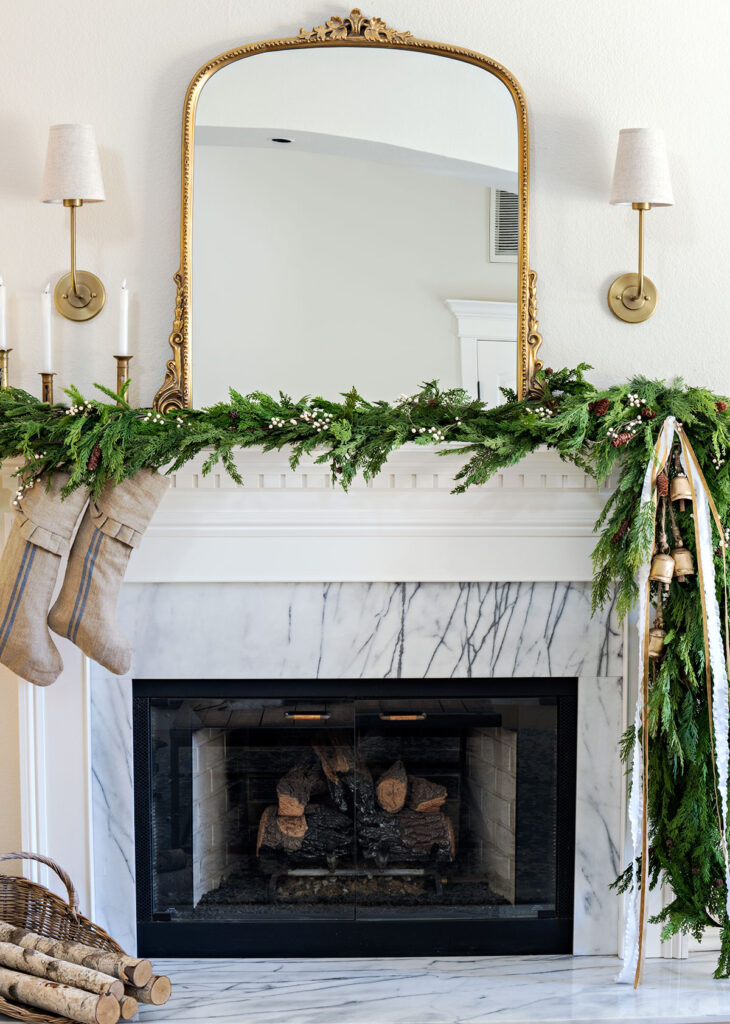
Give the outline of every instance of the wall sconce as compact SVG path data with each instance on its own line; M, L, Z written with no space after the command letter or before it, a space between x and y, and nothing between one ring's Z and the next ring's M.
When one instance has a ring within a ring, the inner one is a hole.
M63 124L50 126L41 200L47 203L61 203L70 209L71 271L59 280L54 291L55 304L59 313L70 320L79 321L89 320L96 316L104 306L106 297L104 286L98 277L89 272L76 269L76 210L86 202L104 201L105 196L98 151L93 126L78 124Z
M670 206L674 204L664 136L662 130L637 128L620 130L610 201L614 205L630 205L639 215L638 273L621 274L611 285L608 292L608 304L614 315L625 322L634 323L645 321L653 314L657 300L656 285L643 273L643 213L655 206Z

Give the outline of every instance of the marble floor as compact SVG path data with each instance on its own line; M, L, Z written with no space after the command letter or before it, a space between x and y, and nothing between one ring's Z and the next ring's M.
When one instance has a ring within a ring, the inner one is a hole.
M620 964L616 957L533 957L366 960L175 960L156 962L155 969L173 978L173 997L164 1008L144 1007L139 1017L146 1024L185 1024L189 1022L232 1024L488 1024L546 1024L620 1021L624 1024L703 1024L730 1021L730 982L712 979L716 953L693 954L689 960L648 960L643 985L638 991L613 983Z

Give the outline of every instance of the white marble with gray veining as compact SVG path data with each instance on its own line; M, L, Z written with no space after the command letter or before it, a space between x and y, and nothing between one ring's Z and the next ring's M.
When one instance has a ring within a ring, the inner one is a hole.
M134 636L136 652L134 673L152 678L185 678L193 674L203 678L287 678L589 676L621 675L622 642L620 632L610 608L591 619L591 585L566 583L408 583L250 584L154 584L125 586L122 602L124 619Z
M616 748L622 727L622 636L611 608L591 618L589 584L390 584L165 584L124 586L119 614L135 646L135 656L130 676L117 679L95 665L92 674L92 737L95 918L130 951L135 945L131 705L131 679L252 678L275 681L284 678L358 678L579 677L575 919L574 950L581 953L614 953L617 948L617 897L606 888L619 868L622 775Z
M620 1021L624 1024L701 1024L730 1020L730 982L713 980L715 955L703 953L686 960L648 960L643 985L637 990L614 982L620 963L615 957L518 957L425 959L271 960L192 960L162 961L155 966L173 977L173 996L165 1007L142 1007L140 1018L150 1024L405 1024L593 1024Z

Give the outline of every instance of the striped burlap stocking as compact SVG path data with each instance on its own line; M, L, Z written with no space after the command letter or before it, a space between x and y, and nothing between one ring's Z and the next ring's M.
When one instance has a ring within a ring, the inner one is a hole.
M169 484L167 479L149 470L142 470L117 485L107 485L96 502L90 503L74 541L61 591L48 617L48 624L55 633L67 637L92 659L115 674L124 674L130 668L132 649L117 622L117 601L131 552L139 543Z
M0 661L20 677L38 685L52 684L63 669L62 659L49 633L46 620L63 555L67 552L77 520L88 500L88 493L82 487L74 491L63 502L59 494L69 479L68 474L56 473L51 478L50 490L46 490L47 478L42 477L16 497L14 522L0 561Z

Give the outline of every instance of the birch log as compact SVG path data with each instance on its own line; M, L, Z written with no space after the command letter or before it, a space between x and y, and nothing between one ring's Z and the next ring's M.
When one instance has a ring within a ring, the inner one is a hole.
M89 993L82 990L0 967L0 996L12 1002L51 1012L84 1024L117 1024L120 1016L119 1002L111 993L99 994Z
M109 975L62 960L56 959L34 949L21 947L12 943L0 942L0 965L9 968L97 994L109 992L119 1000L124 994L123 982Z
M113 976L123 982L142 987L152 978L152 965L150 961L131 957L118 953L102 950L76 942L49 939L22 928L17 928L0 920L0 940L40 951L50 956Z
M138 1013L138 1003L137 999L129 995L123 995L120 1004L121 1019L125 1021L131 1020Z
M142 1003L156 1005L156 1006L163 1005L169 1000L171 993L171 983L169 978L165 976L158 976L154 975L144 987L137 988L130 986L125 987L125 993Z

